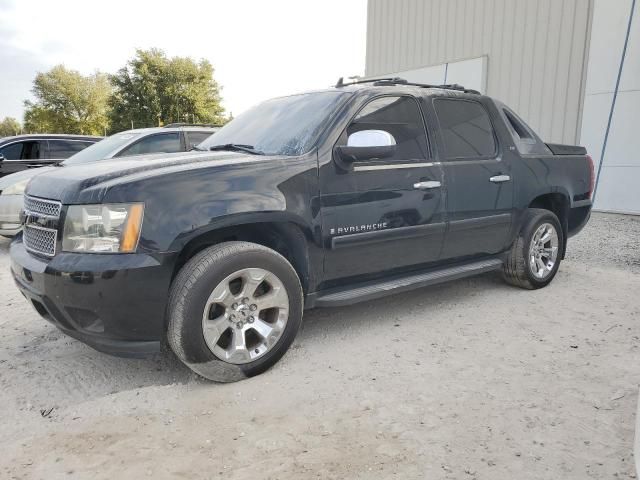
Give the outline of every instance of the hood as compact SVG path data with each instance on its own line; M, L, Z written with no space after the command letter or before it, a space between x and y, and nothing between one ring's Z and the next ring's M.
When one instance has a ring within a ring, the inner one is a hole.
M25 180L28 180L36 176L49 171L56 170L57 167L42 167L38 168L34 168L21 171L5 176L0 178L0 191L1 191L15 184Z
M126 157L58 168L53 168L42 174L34 177L27 186L26 194L49 199L58 200L65 204L84 203L100 203L111 187L149 177L176 174L186 170L217 168L227 168L243 164L260 163L282 157L259 156L237 152L203 152L193 151L184 153L143 155L132 157Z

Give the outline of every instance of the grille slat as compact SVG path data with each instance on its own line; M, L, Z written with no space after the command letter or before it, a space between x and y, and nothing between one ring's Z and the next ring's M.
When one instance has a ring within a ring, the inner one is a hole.
M45 228L57 226L57 221L60 216L62 205L57 201L38 198L24 195L24 208L26 217L26 221L23 231L23 240L25 248L30 251L37 254L53 257L56 253L57 239L57 230L54 228Z
M26 249L47 256L55 256L56 250L57 230L42 227L38 227L31 225L25 225L23 233L23 239Z
M43 216L55 218L59 218L61 210L61 203L56 201L42 199L28 196L24 196L24 209L27 214L31 213Z

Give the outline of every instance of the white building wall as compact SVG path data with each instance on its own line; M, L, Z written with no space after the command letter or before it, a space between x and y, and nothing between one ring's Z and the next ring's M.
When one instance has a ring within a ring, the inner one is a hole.
M628 40L615 105L612 106L631 14L632 0L595 0L585 94L584 109L580 142L586 146L596 164L596 170L602 162L594 207L599 210L640 214L640 136L637 131L640 108L640 21L638 8L636 4ZM604 140L613 106L606 147L602 158Z
M464 85L466 88L476 90L482 93L486 93L487 63L487 57L483 56L476 58L418 68L416 69L394 72L392 76L397 76L410 82L439 85L448 84L457 84ZM387 77L388 75L377 75L369 78L376 78Z
M514 109L547 141L575 143L579 136L582 99L592 0L369 0L368 7L366 77L394 75L399 72L486 56L486 93L501 100Z

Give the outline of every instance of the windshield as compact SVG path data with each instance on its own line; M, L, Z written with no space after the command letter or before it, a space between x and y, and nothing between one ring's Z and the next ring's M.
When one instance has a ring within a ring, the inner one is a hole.
M337 108L346 93L328 91L288 96L269 100L252 108L240 115L202 143L198 145L198 149L206 150L212 147L230 144L249 146L256 150L268 155L283 155L292 156L304 154L312 148L322 130L326 125L326 121Z
M73 155L61 163L63 166L72 165L104 159L116 150L133 140L141 135L140 133L124 133L115 134L96 143Z

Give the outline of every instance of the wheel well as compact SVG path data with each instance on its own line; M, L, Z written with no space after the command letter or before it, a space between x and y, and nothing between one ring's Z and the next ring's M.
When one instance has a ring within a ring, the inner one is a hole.
M309 260L306 237L301 229L292 223L284 222L258 222L260 223L245 224L223 228L204 233L188 242L181 251L174 269L172 280L188 260L207 247L226 241L243 241L255 243L273 249L287 259L297 272L304 292L308 292L309 280Z
M537 197L530 203L529 208L545 209L553 212L558 218L563 230L563 237L564 239L562 253L562 258L564 259L566 250L568 231L568 221L570 204L568 198L564 195L560 193L549 193Z

